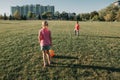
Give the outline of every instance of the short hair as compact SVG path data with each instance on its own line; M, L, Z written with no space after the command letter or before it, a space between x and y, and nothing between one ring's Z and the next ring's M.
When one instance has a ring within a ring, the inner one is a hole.
M44 26L48 26L48 22L47 21L43 21L42 24Z

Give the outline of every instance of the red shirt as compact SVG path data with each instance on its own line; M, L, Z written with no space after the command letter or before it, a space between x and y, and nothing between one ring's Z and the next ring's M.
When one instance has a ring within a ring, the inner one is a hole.
M79 24L76 24L75 26L75 30L79 30L80 27Z

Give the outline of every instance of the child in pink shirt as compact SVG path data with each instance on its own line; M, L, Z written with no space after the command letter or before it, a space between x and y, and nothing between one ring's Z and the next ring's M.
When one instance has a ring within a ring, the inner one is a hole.
M52 44L51 33L49 29L48 28L48 22L47 21L43 21L42 24L42 29L40 29L38 34L38 38L41 48L43 54L43 58L44 66L45 68L47 64L46 63L46 59L45 61L46 57L48 61L47 61L50 66L51 61L50 63L50 56L49 51L50 47Z

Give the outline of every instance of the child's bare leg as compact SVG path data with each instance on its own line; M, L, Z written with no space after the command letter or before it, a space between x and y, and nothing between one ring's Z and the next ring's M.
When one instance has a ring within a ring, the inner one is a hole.
M45 62L46 55L45 51L42 51L43 55L43 61L44 65L43 63L44 67L46 67L46 60Z
M74 31L75 33L76 36L76 30Z
M49 49L48 51L47 49L46 53L48 61L49 66L51 64L50 59Z
M79 31L77 31L77 35L79 36Z

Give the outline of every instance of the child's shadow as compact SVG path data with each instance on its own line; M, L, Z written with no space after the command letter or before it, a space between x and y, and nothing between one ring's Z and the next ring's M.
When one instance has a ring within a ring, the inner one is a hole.
M103 66L89 65L75 64L68 64L70 63L66 64L65 64L61 62L53 62L52 65L48 66L51 67L58 67L71 68L77 68L88 69L92 69L96 70L94 69L104 70L116 72L120 72L120 68L110 67ZM69 56L54 56L54 58L67 59L78 59L80 58Z
M58 67L71 68L75 68L88 69L92 69L97 70L95 69L104 70L115 72L120 72L120 68L110 67L100 66L88 65L74 64L70 64L56 63L54 61L53 65L48 66L51 67Z
M79 59L77 57L69 56L64 56L56 55L58 56L54 56L53 58L57 58L64 59Z

